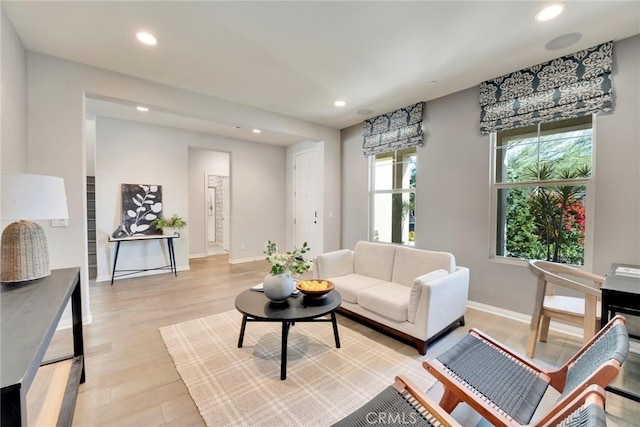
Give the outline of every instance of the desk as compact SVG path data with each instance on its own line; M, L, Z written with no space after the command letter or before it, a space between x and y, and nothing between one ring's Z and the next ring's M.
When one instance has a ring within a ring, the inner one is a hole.
M113 265L111 283L113 285L114 278L151 270L170 269L177 278L177 271L173 241L174 238L180 238L180 233L175 233L172 235L148 235L132 236L120 238L115 238L109 237L109 242L116 242L116 248ZM121 242L142 241L148 241L150 240L166 240L169 256L169 260L170 264L168 265L152 268L130 270L132 269L124 270L117 270L117 264L120 246ZM123 274L116 276L116 272L123 272Z
M618 313L635 316L640 316L640 278L630 277L620 275L615 272L619 266L623 267L640 268L639 266L620 264L612 264L610 271L607 274L605 280L601 289L602 293L602 306L601 327L604 327L608 321ZM621 389L610 385L606 390L633 400L640 403L640 395L636 392ZM640 340L640 336L629 334L630 339Z
M57 425L71 426L79 384L85 382L80 276L78 267L52 271L50 276L28 282L1 285L1 340L2 352L0 377L2 386L1 391L1 423L3 427L27 425L27 407L26 396L68 302L71 299L74 355L61 360L73 360L67 381L65 395L58 416Z

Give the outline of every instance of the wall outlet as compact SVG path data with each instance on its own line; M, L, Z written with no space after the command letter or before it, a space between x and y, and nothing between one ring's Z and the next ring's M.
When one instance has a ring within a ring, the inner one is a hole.
M51 222L51 226L54 227L67 227L68 225L68 219L52 219Z

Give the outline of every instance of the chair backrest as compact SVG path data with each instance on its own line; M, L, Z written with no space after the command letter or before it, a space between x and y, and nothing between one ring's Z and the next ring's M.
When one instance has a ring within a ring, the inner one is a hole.
M628 354L629 348L629 341L628 332L623 319L618 316L608 323L608 324L599 335L594 338L578 356L574 361L569 363L564 387L560 398L564 397L588 380L591 383L595 383L604 387L613 379L606 376L603 378L598 377L600 368L609 361L614 360L621 366ZM599 384L600 379L605 383Z
M546 294L553 294L555 285L594 295L599 299L601 298L600 288L604 281L604 277L564 264L540 260L531 260L529 263L530 267L537 276L547 284Z

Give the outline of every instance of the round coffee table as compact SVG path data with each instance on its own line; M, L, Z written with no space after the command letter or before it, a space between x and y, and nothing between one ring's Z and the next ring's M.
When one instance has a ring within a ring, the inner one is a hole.
M303 296L291 297L281 303L273 303L261 292L246 290L237 296L235 302L236 309L241 312L243 316L238 343L238 348L242 347L245 330L247 322L282 322L281 367L281 380L286 380L287 348L287 342L289 330L296 322L332 322L336 348L340 348L340 344L335 312L341 303L341 295L335 290L328 293L325 297L318 299L309 299ZM319 319L326 315L330 315L330 319Z

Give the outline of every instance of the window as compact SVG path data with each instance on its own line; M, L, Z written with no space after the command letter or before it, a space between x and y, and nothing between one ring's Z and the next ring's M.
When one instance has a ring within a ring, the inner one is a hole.
M392 152L377 154L371 157L371 222L372 226L370 240L382 242L395 243L414 245L416 173L416 147L405 149Z
M492 189L495 231L493 238L494 255L499 257L523 259L540 259L570 264L583 265L585 261L585 240L589 231L586 220L590 215L587 206L587 198L592 192L592 117L588 116L494 133L492 148L492 162L494 166Z

